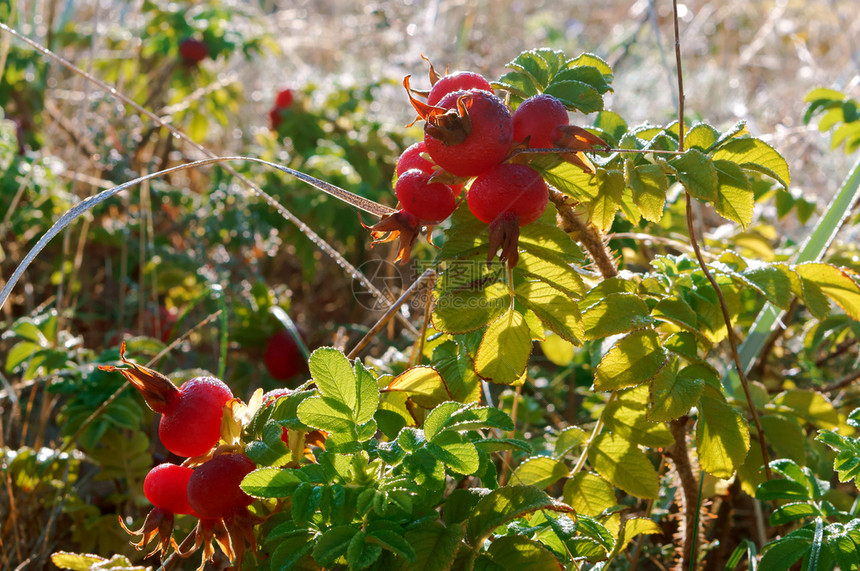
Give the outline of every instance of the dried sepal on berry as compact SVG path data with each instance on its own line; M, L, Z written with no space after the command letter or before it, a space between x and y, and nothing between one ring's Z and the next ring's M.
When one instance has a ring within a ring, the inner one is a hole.
M555 143L558 147L570 151L558 154L562 159L582 169L588 173L595 173L594 167L583 151L606 151L610 150L610 145L601 138L580 127L572 125L557 127Z
M370 232L372 239L371 246L399 239L398 251L394 262L405 263L409 258L412 249L421 230L421 222L413 215L401 209L394 213L383 217L379 222L371 226L362 225Z
M118 371L139 391L149 408L158 413L164 413L168 411L179 395L179 389L164 375L154 370L125 359L125 344L123 341L120 351L120 360L131 368L123 368L115 366L99 366L98 369L107 372Z
M518 251L519 223L517 215L512 212L504 212L495 219L489 224L489 249L487 257L487 266L490 267L493 259L498 251L499 253L499 261L512 268L518 264L519 256Z
M130 530L123 521L122 516L118 516L120 525L125 532L132 536L140 536L140 541L136 543L130 542L138 551L143 550L152 540L157 539L156 547L145 556L149 558L160 551L162 559L166 557L171 548L179 550L172 534L174 526L174 514L167 510L155 507L148 513L141 528L136 531Z

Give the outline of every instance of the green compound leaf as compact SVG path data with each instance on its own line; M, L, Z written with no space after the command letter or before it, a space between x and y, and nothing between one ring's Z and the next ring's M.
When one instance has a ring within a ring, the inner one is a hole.
M714 160L714 166L717 170L717 177L719 181L719 188L717 192L717 200L713 205L722 217L737 223L746 228L752 220L755 209L755 199L752 189L752 184L749 178L739 166L730 161Z
M561 571L563 567L555 556L542 544L522 536L517 535L499 537L493 541L488 550L487 555L494 565L489 568L510 571L519 571L527 569L544 571L557 570ZM476 564L476 570L480 566Z
M459 546L464 534L463 526L456 524L446 526L438 521L432 521L407 531L404 537L415 550L415 556L414 561L408 561L403 564L404 571L446 571L452 567Z
M651 222L658 222L662 219L669 183L668 179L660 166L652 164L646 164L633 167L633 161L625 161L625 172L628 184L632 190L634 202L639 209L642 217Z
M513 477L513 481L521 485L533 485L539 488L544 489L555 483L559 480L568 476L569 470L566 465L562 462L546 456L536 456L525 460L514 470Z
M532 347L531 331L522 314L513 309L509 309L506 313L490 324L485 333L478 348L474 363L476 373L486 380L501 384L511 384L518 380L525 370Z
M603 338L641 328L648 325L652 322L647 304L637 295L630 293L609 293L597 303L585 309L582 319L585 339L591 340Z
M712 157L715 161L722 160L731 161L746 170L762 173L774 179L786 189L790 181L789 167L785 159L772 147L760 139L752 138L735 138L722 145L713 153Z
M321 394L345 405L347 409L354 410L357 405L356 382L352 367L344 354L332 347L324 347L314 351L309 358L309 367L311 375Z
M607 78L601 70L594 66L588 65L577 65L574 67L570 67L559 72L553 78L553 83L564 81L575 81L584 83L592 87L601 94L612 91Z
M719 478L729 479L743 462L749 450L750 441L749 428L746 421L740 412L726 402L722 394L714 386L706 385L699 402L699 415L696 430L696 446L701 469Z
M617 499L612 485L598 475L587 472L581 471L566 481L563 490L563 496L564 502L574 508L576 513L591 516L597 516L605 510L617 504Z
M595 389L601 391L609 391L639 385L652 379L660 370L664 366L667 356L661 345L659 337L656 332L651 329L642 329L629 334L616 343L604 356L598 364L595 370Z
M690 194L694 198L716 204L718 197L719 180L717 171L712 160L699 150L695 149L688 149L684 154L668 162L668 164L675 173L679 181Z
M555 511L572 512L571 508L562 504L558 504L538 487L514 485L497 489L482 498L477 504L467 523L466 536L470 544L474 546L479 546L492 534L494 530L508 522L538 510L543 509Z
M609 433L602 433L592 444L588 450L588 460L597 473L615 486L634 496L642 498L657 498L659 493L659 476L647 456L634 444L625 438Z

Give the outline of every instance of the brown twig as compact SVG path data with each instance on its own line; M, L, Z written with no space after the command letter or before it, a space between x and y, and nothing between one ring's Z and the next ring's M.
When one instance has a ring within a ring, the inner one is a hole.
M696 539L698 534L696 512L698 508L698 483L690 459L686 439L689 417L684 416L669 423L669 427L675 441L673 445L666 450L665 454L672 460L681 483L681 489L684 501L683 512L684 523L682 527L684 534L684 542L682 547L681 568L689 570L691 561L696 561L697 544Z
M616 263L601 236L594 226L583 221L574 210L574 205L570 203L566 195L554 188L549 187L549 198L554 204L558 212L558 223L561 229L568 233L586 249L603 277L610 278L618 275Z
M860 378L860 369L858 369L839 380L831 384L821 388L819 392L830 392L841 389L856 381Z

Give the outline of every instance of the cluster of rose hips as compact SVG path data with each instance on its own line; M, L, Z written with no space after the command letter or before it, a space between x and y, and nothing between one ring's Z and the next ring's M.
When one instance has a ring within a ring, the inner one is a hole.
M403 83L413 106L424 121L424 139L407 148L397 161L395 191L401 209L369 228L375 243L401 238L397 260L405 262L421 228L437 224L453 214L463 188L467 187L466 200L472 215L489 225L490 241L489 262L501 248L500 260L514 266L518 261L517 244L519 228L540 218L548 203L548 187L540 174L523 161L528 149L559 153L564 158L579 163L575 156L576 152L606 145L602 140L579 128L570 126L567 110L561 101L549 94L538 94L523 101L513 113L502 99L495 95L489 82L479 74L465 71L439 76L431 65L430 70L431 89L425 93L411 90L408 75Z
M135 545L139 550L157 538L156 547L148 556L160 551L164 558L172 546L181 557L187 557L202 546L204 563L214 555L213 541L217 542L230 559L242 560L246 540L253 545L253 525L258 521L246 510L253 500L238 487L244 477L256 468L254 462L239 451L226 446L215 448L221 437L222 419L226 405L234 399L231 389L222 381L213 377L196 377L177 387L167 378L158 372L126 360L123 345L120 358L130 368L100 367L107 371L118 370L141 394L149 407L162 415L159 424L159 438L166 449L178 456L189 458L181 465L166 463L153 467L144 480L144 493L153 506L140 531L130 531L120 519L120 524L129 534L141 536L141 541ZM189 514L199 519L198 524L181 545L177 545L172 534L175 514Z

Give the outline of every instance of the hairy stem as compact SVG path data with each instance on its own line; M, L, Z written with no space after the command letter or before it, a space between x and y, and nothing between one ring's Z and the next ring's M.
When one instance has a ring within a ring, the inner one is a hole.
M670 422L669 426L675 442L665 453L672 460L681 483L681 489L684 500L683 510L684 526L684 542L682 548L682 555L679 569L690 569L692 562L696 561L696 539L698 532L698 520L697 516L698 504L698 483L690 459L686 439L689 417L685 416Z
M568 197L556 189L549 187L549 198L557 208L558 214L558 223L560 228L570 235L586 249L603 277L610 278L618 275L617 267L610 251L595 227L581 220L574 210L574 205L569 202Z

